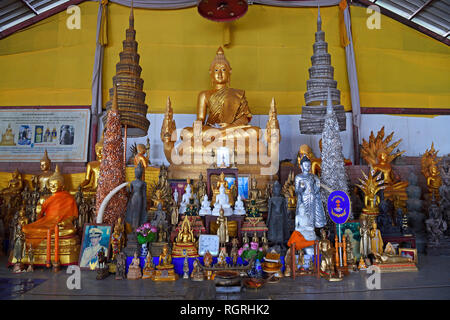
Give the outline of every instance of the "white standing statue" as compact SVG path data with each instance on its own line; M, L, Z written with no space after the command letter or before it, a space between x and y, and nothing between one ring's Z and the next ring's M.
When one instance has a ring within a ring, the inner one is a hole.
M234 212L235 215L245 215L246 213L243 201L241 199L240 195L238 195L237 200L235 203Z
M224 215L226 216L230 216L234 213L229 203L229 200L228 195L225 194L225 188L222 184L219 189L219 193L216 197L216 201L214 205L214 208L211 215L218 216L220 215L220 209L222 208L224 211Z
M191 188L190 184L187 184L185 191L185 193L183 194L180 206L179 214L184 214L186 210L186 208L189 203L189 201L191 197Z
M203 198L203 200L201 204L201 208L199 212L199 215L202 216L207 215L211 215L212 213L210 203L210 201L208 201L208 196L205 194Z
M177 205L179 201L179 194L177 190L176 188L173 194L174 203Z

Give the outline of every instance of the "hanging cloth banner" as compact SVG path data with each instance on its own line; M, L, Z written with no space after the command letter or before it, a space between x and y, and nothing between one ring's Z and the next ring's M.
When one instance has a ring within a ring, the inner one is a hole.
M344 12L347 7L348 7L347 2L346 0L342 0L339 4L339 23L340 35L341 45L343 48L347 47L350 43L347 33L346 25L345 23Z
M102 46L106 46L108 42L107 31L107 8L108 0L101 0L102 12L100 25L100 29L98 43L102 45Z

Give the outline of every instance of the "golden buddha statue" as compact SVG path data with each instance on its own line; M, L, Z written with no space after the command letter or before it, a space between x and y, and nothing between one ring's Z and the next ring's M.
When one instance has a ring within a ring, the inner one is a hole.
M376 253L380 254L383 253L383 242L380 230L378 229L377 224L375 220L374 221L373 219L371 228L369 232L370 238L370 244L371 252L375 254Z
M228 183L225 179L225 175L223 171L219 177L219 179L216 184L216 187L213 186L212 189L213 194L211 203L214 204L216 203L216 196L220 194L220 188L223 184L225 190L225 194L228 196L229 202L230 205L233 206L235 201L234 198L233 190L229 187Z
M361 152L363 159L377 172L381 172L386 186L384 193L385 198L391 200L393 199L395 195L399 196L402 201L407 201L406 187L408 186L408 181L400 181L395 176L390 163L396 158L406 151L401 151L394 153L391 152L399 145L402 140L401 139L389 146L388 145L392 139L394 132L384 139L384 127L377 133L377 137L375 137L372 131L368 143L364 138L363 141Z
M159 204L161 204L162 209L165 209L165 201L162 197L162 190L159 190L159 189L155 191L155 196L156 197L152 198L153 205L151 209L152 210L157 210Z
M175 257L183 257L187 255L189 257L198 257L198 253L196 240L188 217L189 216L185 215L181 227L175 240L173 244L173 251L172 255Z
M172 201L172 189L170 186L168 179L168 174L167 169L164 165L160 167L159 179L155 187L153 188L149 198L153 200L157 200L157 203L160 203L160 199L164 200L164 204L170 204ZM155 195L158 190L160 191L160 195ZM157 204L156 205L155 207L157 207Z
M250 187L248 193L248 199L245 200L247 207L255 207L258 209L259 213L262 213L267 212L267 199L264 199L264 198L261 191L257 187L257 180L254 178L251 179Z
M59 246L59 252L54 252L55 255L59 253L62 265L74 264L78 262L80 245L76 230L73 224L78 215L78 211L75 199L70 193L64 190L64 178L61 174L57 165L54 173L48 180L48 184L51 195L46 195L40 198L36 207L37 220L23 227L27 245L31 245L34 251L36 264L43 264L49 262L52 247ZM55 231L58 231L56 237L55 236Z
M381 172L375 175L375 170L369 167L369 174L367 175L361 170L365 180L358 179L362 183L355 185L363 191L364 195L364 207L362 210L363 214L370 215L377 215L379 212L378 206L380 202L380 197L376 194L380 191L386 187L382 184L385 182L381 179Z
M311 161L311 172L315 175L320 176L321 168L321 162L322 162L321 158L316 158L310 146L304 144L300 146L297 156L297 165L301 168L300 162L304 155L305 156Z
M0 195L4 200L6 203L10 203L12 198L19 196L22 191L24 187L24 183L21 175L17 168L12 174L12 177L10 181L9 179L8 185L7 187L1 190L0 191Z
M165 244L162 249L160 256L159 254L158 264L151 278L154 281L174 281L178 279L178 275L174 271L174 266L172 263L172 256L170 252L167 244Z
M282 191L283 196L288 200L288 209L295 209L297 205L297 197L295 193L294 175L294 171L291 171L288 176L288 177L283 186Z
M442 179L437 164L443 159L437 159L437 153L439 152L434 149L434 143L432 143L430 150L427 149L421 159L421 167L422 173L426 179L426 181L430 196L430 200L434 197L436 201L440 200L439 188L442 186Z
M147 151L146 145L142 144L138 144L137 147L137 153L134 158L134 166L137 167L140 162L141 164L144 169L148 167L149 161L146 155Z
M97 189L98 185L98 181L100 169L100 165L102 160L102 155L104 139L102 134L101 140L95 144L95 151L97 160L89 162L86 169L85 178L81 183L80 186L84 192L95 193Z
M48 181L49 179L53 174L50 169L51 169L51 161L48 157L48 154L46 149L43 157L40 161L40 166L42 173L38 175L33 177L33 182L34 188L38 190L39 191L43 191L46 187L47 191L49 188Z
M223 49L219 48L214 59L211 64L209 70L212 88L200 92L197 101L197 117L192 126L184 128L181 132L181 142L175 150L175 144L177 137L171 102L168 98L166 111L161 130L161 138L163 142L165 155L171 166L171 178L185 178L189 176L193 178L198 175L200 171L204 174L206 170L214 161L213 155L217 148L226 146L229 150L230 157L234 156L233 164L237 164L242 173L251 173L264 167L272 167L271 165L256 163L251 163L250 154L270 154L272 149L262 143L261 128L249 125L252 116L246 98L244 90L229 87L231 76L231 66L225 57ZM272 103L267 130L279 128L274 101ZM273 140L278 148L278 140L273 139L274 133L266 131L264 140L271 146ZM275 173L268 173L268 176L276 174ZM181 165L186 163L189 167ZM242 171L245 166L246 172Z
M14 135L12 131L11 124L8 124L8 126L5 131L2 135L0 143L0 146L14 146L16 145L14 141Z

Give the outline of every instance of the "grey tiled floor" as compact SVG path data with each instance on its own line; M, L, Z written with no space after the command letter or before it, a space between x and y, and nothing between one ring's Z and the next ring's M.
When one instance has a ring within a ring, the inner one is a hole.
M135 300L148 299L195 300L208 300L212 299L229 300L238 300L251 299L260 300L271 299L275 300L296 299L308 300L333 299L361 299L368 300L385 299L389 300L394 299L408 300L417 299L450 299L450 256L419 256L419 272L381 274L381 289L375 290L369 290L366 286L367 272L352 273L340 282L330 282L312 277L283 278L278 284L268 284L257 290L243 290L238 294L216 294L214 285L212 281L195 282L180 279L175 282L157 283L150 280L116 280L111 276L101 281L95 279L96 272L82 271L81 276L81 290L68 290L66 282L69 275L64 267L60 273L54 273L49 270L38 269L33 273L13 274L10 269L6 268L6 257L0 257L0 278L7 282L10 278L14 281L32 279L46 279L24 293L20 291L9 294L4 292L0 299L28 300L73 299L131 299Z

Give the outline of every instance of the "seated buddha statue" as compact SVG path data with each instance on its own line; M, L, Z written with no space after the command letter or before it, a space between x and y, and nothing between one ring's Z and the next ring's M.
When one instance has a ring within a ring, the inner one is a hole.
M61 263L66 264L77 263L79 255L79 241L72 221L78 217L78 211L75 199L70 193L64 190L64 179L59 170L58 164L54 173L48 180L49 189L52 195L48 196L44 196L40 198L36 207L37 221L26 225L22 228L26 238L27 246L30 245L39 252L34 256L39 260L44 260L45 253L42 249L43 244L46 248L47 258L50 253L50 244L47 240L51 237L55 237L54 233L58 230L58 237L60 242L61 258Z
M316 158L310 146L304 144L300 146L297 156L297 163L300 168L300 162L304 155L305 156L309 158L311 162L311 172L316 175L320 176L321 169L321 165L322 161L321 158ZM321 145L321 143L318 144Z
M173 244L173 249L172 256L177 257L182 257L186 256L191 257L198 257L198 253L196 245L196 241L194 235L194 233L191 226L190 221L187 215L185 215L181 227L175 240Z
M34 188L38 190L39 191L44 191L44 189L49 189L48 181L49 179L53 174L50 169L51 169L51 161L48 157L48 154L46 149L43 157L40 161L40 167L42 172L38 175L33 177L33 182Z
M6 202L9 202L11 197L14 197L20 195L24 187L24 185L22 177L17 168L12 174L11 180L9 180L8 185L7 187L1 190L0 191L0 195L4 198Z
M145 145L143 144L138 144L136 148L137 153L134 158L134 165L136 168L138 164L141 163L141 164L144 169L148 167L149 161L147 157L146 158L147 149Z
M237 215L245 215L246 213L244 205L244 203L241 198L239 194L236 203L235 201L234 214Z
M161 270L173 269L174 267L174 265L172 263L172 257L170 253L168 245L164 245L162 252L159 257L158 264L156 267L156 269Z
M11 124L8 124L8 126L5 131L6 132L2 134L1 137L0 145L3 146L13 146L17 145L14 142L14 135L12 131Z
M212 203L216 203L216 196L220 193L220 189L223 185L225 194L228 196L228 201L230 205L234 205L234 198L232 192L232 191L229 187L228 183L225 179L225 175L223 171L220 175L215 187L213 185L212 190L213 193L212 198Z
M182 196L179 213L182 214L184 214L190 202L190 198L192 197L192 193L190 184L187 184L185 191L185 192Z
M212 212L213 217L214 216L219 216L220 214L220 210L223 209L225 214L225 216L229 216L233 214L233 211L230 205L228 195L225 194L225 189L223 185L221 185L219 190L220 190L218 195L216 196L216 200L214 204L214 208Z
M95 151L97 160L88 162L85 175L85 179L80 184L81 189L85 192L91 193L95 193L97 189L100 168L100 164L102 160L103 142L103 134L100 141L96 143L95 147Z
M160 190L156 190L155 193L155 197L153 198L152 199L153 204L150 210L156 210L160 204L162 208L165 209L165 201L162 197L162 191Z
M251 184L248 192L249 198L245 201L249 209L251 205L252 206L257 206L259 212L262 213L267 212L267 199L263 199L262 192L257 187L257 180L254 178L251 179Z
M229 87L231 76L231 65L225 57L223 49L219 48L214 59L210 65L209 71L212 88L199 92L197 100L197 117L192 127L185 127L181 133L181 140L184 142L175 150L178 152L172 152L175 145L175 124L173 120L173 114L169 100L161 132L161 136L164 146L164 152L168 161L172 164L179 161L174 161L173 155L177 155L183 157L186 155L192 165L192 157L197 158L193 155L202 155L211 154L212 150L208 147L211 136L214 136L215 147L222 147L230 142L234 145L233 141L244 138L246 140L245 155L249 154L249 145L250 141L254 141L259 142L261 128L248 125L252 118L244 90ZM193 144L194 140L201 143Z
M294 175L294 171L291 171L288 176L288 177L283 186L282 191L283 196L287 199L288 203L288 209L295 209L297 204L297 197L295 193Z
M203 200L201 204L201 210L200 208L199 215L201 216L210 215L212 214L211 210L210 201L208 201L208 197L206 194L203 196Z

